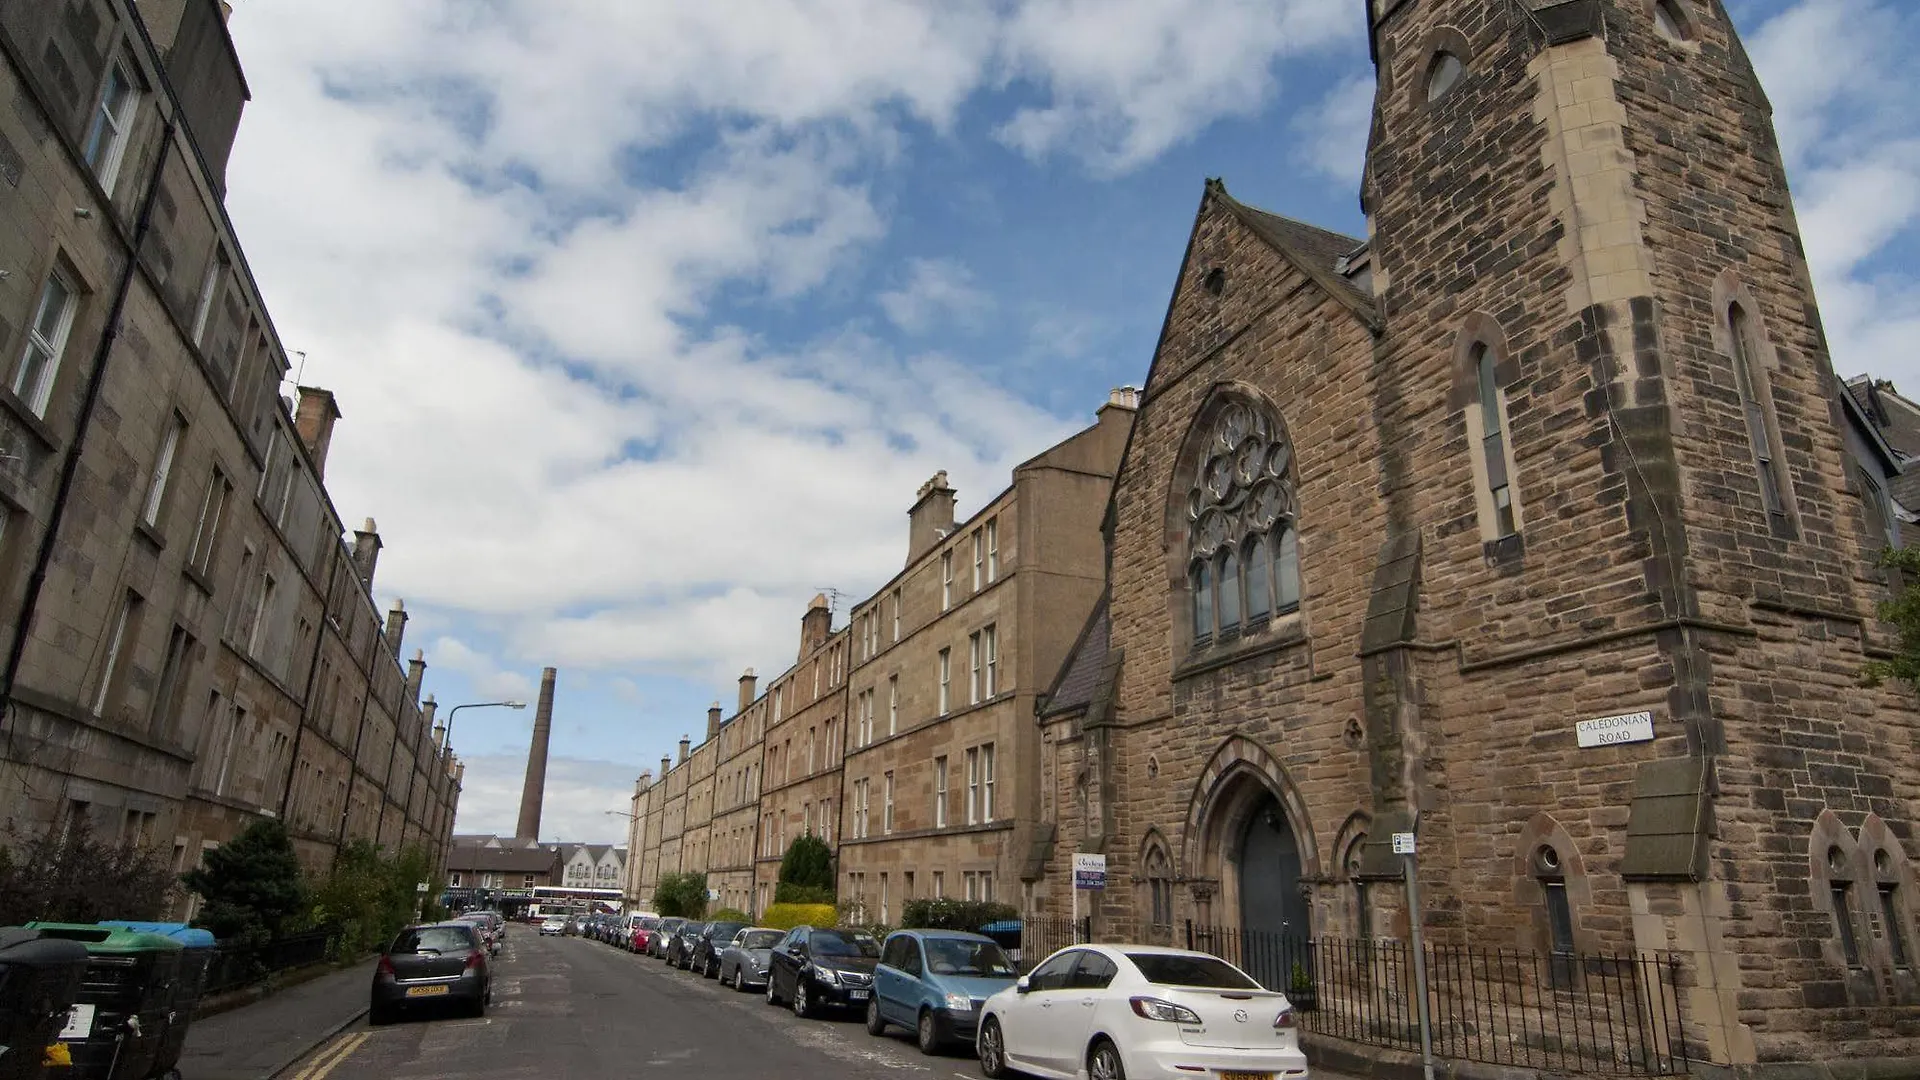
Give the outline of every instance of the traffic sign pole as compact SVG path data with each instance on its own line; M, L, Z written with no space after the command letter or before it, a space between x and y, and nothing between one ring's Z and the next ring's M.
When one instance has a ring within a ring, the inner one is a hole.
M1414 833L1394 833L1393 838L1394 851L1402 855L1404 877L1407 894L1415 979L1423 1065L1423 1080L1434 1080L1435 1074L1432 1050L1431 1020L1428 996L1428 980L1424 947L1415 837Z

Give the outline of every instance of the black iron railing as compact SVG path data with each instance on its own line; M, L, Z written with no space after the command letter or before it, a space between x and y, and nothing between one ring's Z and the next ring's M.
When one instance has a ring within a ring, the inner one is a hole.
M1018 967L1023 972L1029 971L1053 952L1070 945L1086 943L1091 940L1090 919L1084 916L1076 920L1068 916L1054 915L1035 915L1023 919Z
M1689 1062L1682 1029L1679 959L1670 954L1541 954L1526 951L1432 944L1425 947L1433 1048L1437 1057L1568 1072L1630 1076L1662 1076L1687 1072ZM1184 928L1187 947L1211 953L1236 964L1266 986L1289 994L1305 1030L1352 1041L1410 1051L1421 1049L1413 947L1402 941L1310 940L1188 923Z
M263 979L272 974L321 962L328 959L339 930L330 926L277 939L257 945L224 944L216 946L207 970L202 996L238 989Z

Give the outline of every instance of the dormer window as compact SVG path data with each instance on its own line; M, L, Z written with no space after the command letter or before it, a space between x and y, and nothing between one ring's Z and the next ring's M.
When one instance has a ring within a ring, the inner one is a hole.
M1428 68L1427 85L1427 99L1429 103L1436 102L1452 91L1465 74L1465 67L1459 56L1445 50L1436 53Z

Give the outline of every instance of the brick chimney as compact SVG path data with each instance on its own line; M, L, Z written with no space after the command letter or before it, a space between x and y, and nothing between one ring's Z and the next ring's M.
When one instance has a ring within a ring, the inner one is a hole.
M397 659L400 655L408 616L404 607L404 600L396 599L393 603L388 614L386 624L386 635L389 646Z
M799 656L802 660L826 642L831 635L832 611L825 594L816 594L803 617Z
M708 710L706 739L710 741L719 735L723 714L723 710L719 702L714 701Z
M426 667L423 650L417 648L408 663L408 671L405 685L407 698L417 705Z
M909 552L907 561L909 565L936 546L953 531L955 519L955 490L949 485L947 472L942 469L920 488L915 502L909 512Z
M660 776L663 780L671 770L672 766L672 760L670 756L663 755L661 762Z
M432 737L436 749L445 750L446 725L442 724L435 724L432 729Z
M736 711L736 715L744 714L757 696L757 677L753 668L747 668L739 680L739 686L738 707Z
M352 552L352 559L356 573L365 587L371 589L380 550L383 546L377 530L377 524L371 516L364 520L362 528L356 531Z
M684 736L679 742L679 751L678 764L685 764L689 756L690 742L690 737Z
M341 416L335 397L329 390L301 385L294 424L313 462L317 479L324 479L325 462L335 423Z
M434 695L430 694L421 702L421 716L424 730L431 731L437 710L437 702Z

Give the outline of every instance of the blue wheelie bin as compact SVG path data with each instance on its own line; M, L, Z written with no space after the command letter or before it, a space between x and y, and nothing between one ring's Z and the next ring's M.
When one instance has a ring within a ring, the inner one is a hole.
M156 1075L162 1044L166 1035L184 948L181 942L170 937L91 924L29 923L27 929L40 931L44 937L78 942L85 947L88 957L71 1024L60 1036L71 1056L70 1080L147 1080Z
M69 1016L80 989L87 958L84 946L70 941L43 938L38 932L16 928L0 928L0 1045L9 1049L0 1055L0 1080L40 1080L47 1048L55 1044L69 1022Z
M141 933L159 935L179 942L183 947L166 1026L152 1075L161 1076L175 1071L182 1055L189 1027L206 982L210 962L214 955L216 940L211 932L182 923L140 922L107 920L98 925Z

